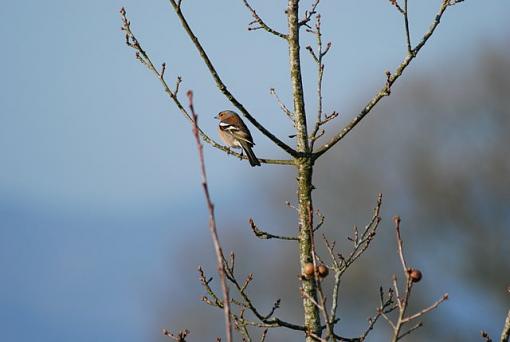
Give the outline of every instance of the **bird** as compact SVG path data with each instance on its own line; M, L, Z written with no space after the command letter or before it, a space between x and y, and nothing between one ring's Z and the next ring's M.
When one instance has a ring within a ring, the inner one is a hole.
M220 111L220 113L214 117L219 120L220 120L218 128L219 136L227 146L234 148L241 148L246 154L250 164L252 167L261 165L260 162L253 152L252 147L255 145L249 130L238 114L230 110Z

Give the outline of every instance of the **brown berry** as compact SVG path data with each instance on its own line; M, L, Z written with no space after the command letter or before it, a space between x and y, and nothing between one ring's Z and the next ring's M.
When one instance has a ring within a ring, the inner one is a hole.
M314 273L314 267L313 263L306 263L303 268L303 274L306 278L310 279L309 278L313 277Z
M416 269L410 269L408 272L410 278L412 282L419 282L422 278L422 273L420 270Z
M328 276L329 272L329 270L327 266L323 264L322 264L317 267L318 269L318 273L319 277L324 278Z

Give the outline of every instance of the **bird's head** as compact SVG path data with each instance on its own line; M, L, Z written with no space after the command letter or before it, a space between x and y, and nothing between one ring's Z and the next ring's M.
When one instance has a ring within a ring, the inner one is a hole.
M226 120L234 116L237 116L237 114L232 111L228 110L220 112L217 116L216 114L215 118L221 121Z

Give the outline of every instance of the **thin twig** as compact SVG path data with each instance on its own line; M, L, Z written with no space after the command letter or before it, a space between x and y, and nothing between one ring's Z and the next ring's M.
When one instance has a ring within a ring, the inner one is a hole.
M242 284L238 281L233 272L233 270L227 268L226 271L227 271L226 276L229 281L234 285L244 301L243 306L251 311L262 323L251 322L250 325L257 326L257 327L266 328L285 327L292 330L306 331L306 327L284 321L277 317L273 317L275 310L280 306L280 300L275 301L273 306L268 315L261 314L259 310L255 307L252 300L248 295L246 291L247 284L251 282L252 277L248 276L247 280Z
M203 150L203 146L200 140L198 121L198 117L194 109L193 102L193 93L190 89L187 93L189 104L189 108L192 114L193 120L193 135L194 135L198 151L203 190L205 195L209 213L209 227L215 250L217 261L217 266L223 293L223 302L225 318L226 338L228 342L232 342L232 329L230 309L229 290L226 283L226 279L224 263L224 255L220 243L217 231L216 223L215 219L214 206L210 197L207 180Z
M353 249L348 257L345 258L339 254L335 254L334 248L335 246L335 242L329 242L325 235L323 233L323 238L332 261L334 273L334 281L332 299L330 311L330 321L333 322L336 320L336 314L339 298L341 279L342 276L345 272L368 248L375 235L380 222L381 221L380 212L382 204L382 194L378 194L376 206L373 210L373 215L369 223L365 227L361 235L357 234L356 240L354 243Z
M398 0L389 0L391 4L395 6L398 11L402 14L404 14L405 13L403 9L400 6L397 1Z
M322 129L321 131L320 127L338 116L338 113L334 112L323 120L322 118L323 112L323 105L322 86L325 66L322 61L324 57L328 52L331 47L331 43L328 43L325 49L323 51L321 25L321 17L317 13L316 18L315 30L308 29L307 31L311 32L316 36L317 46L317 52L314 52L311 46L307 46L306 48L310 53L317 65L317 116L315 125L310 138L310 149L313 150L314 142L326 132Z
M415 326L411 327L410 329L403 333L398 337L399 340L415 331L423 326L423 324L422 322L418 322Z
M401 329L405 323L404 318L408 305L412 289L413 283L409 275L409 270L406 264L403 252L403 242L401 238L400 231L400 217L396 216L395 215L394 220L397 239L397 247L400 258L405 276L405 280L406 284L403 299L399 294L397 280L395 274L393 277L393 284L399 309L397 321L396 323L392 325L394 331L393 334L392 342L398 341Z
M274 88L270 88L270 92L275 98L278 104L281 109L292 122L294 123L294 115L282 101L281 101Z
M408 268L406 264L406 263L403 252L403 242L401 238L400 229L400 225L401 219L399 216L395 216L394 218L396 234L397 238L397 242L398 252L402 266L405 272L407 272Z
M413 315L407 317L402 320L402 323L405 323L420 317L428 312L433 310L438 307L441 303L447 300L448 300L448 294L444 294L443 297L438 300L428 307Z
M314 154L314 161L331 148L349 133L374 107L382 98L389 95L387 91L387 85L385 85L363 108L358 115L353 118L350 123L343 128L326 143L319 148ZM442 0L440 8L428 30L423 36L420 42L412 50L411 54L407 53L403 60L397 68L394 73L392 73L388 83L390 87L394 84L397 79L402 75L404 71L429 39L437 28L444 13L449 5L449 0Z
M248 29L249 31L254 30L263 29L268 32L283 39L287 40L287 35L279 32L269 27L261 18L251 6L248 2L247 0L243 0L244 4L248 8L252 15L255 20L250 23ZM254 24L258 24L260 26L251 26Z
M316 212L319 219L319 221L318 223L313 230L315 232L320 229L323 225L325 221L325 217L318 209Z
M261 239L270 239L291 240L296 240L294 241L300 240L296 237L292 237L275 235L264 231L260 230L253 220L254 219L250 218L249 221L250 226L252 230L257 237Z
M260 339L260 342L264 342L266 338L268 333L268 329L266 328L263 332Z
M359 336L359 341L364 341L368 335L373 329L376 323L380 317L389 320L391 326L392 322L387 318L386 314L391 312L396 309L397 305L394 305L394 300L393 302L394 294L390 288L388 291L388 296L385 300L384 292L381 286L379 290L380 294L380 306L377 308L375 316L369 318L368 320L369 324L365 331Z
M305 18L300 21L299 22L299 26L305 26L309 27L308 24L308 23L317 12L317 7L319 4L320 0L315 0L310 9L305 11Z
M408 54L412 55L413 53L411 40L410 33L409 25L408 10L408 0L404 0L404 14L403 12L405 28L406 36L407 50Z
M190 332L186 329L181 331L177 334L175 334L166 329L163 329L163 335L167 336L169 338L178 342L185 342L186 337L188 336Z
M382 194L378 194L376 206L373 210L373 215L369 223L365 227L363 231L360 236L355 237L353 244L353 249L349 256L341 261L343 261L341 273L344 273L348 267L354 263L366 250L369 246L371 242L374 238L378 227L381 220L380 212L382 204ZM356 234L356 230L355 229L355 236L360 234Z
M413 321L431 311L437 308L440 304L448 299L448 294L444 294L443 297L428 307L423 309L415 314L406 317L406 313L414 284L420 281L422 277L421 271L408 267L407 264L403 248L403 242L400 231L400 223L401 221L399 216L394 216L393 220L394 222L396 234L397 250L405 277L405 286L403 291L400 291L397 282L396 276L394 275L392 280L397 302L398 312L396 323L394 322L383 313L382 315L389 323L393 330L393 335L391 341L395 342L408 335L422 326L420 322L402 334L401 332L405 324ZM399 295L403 292L403 296Z

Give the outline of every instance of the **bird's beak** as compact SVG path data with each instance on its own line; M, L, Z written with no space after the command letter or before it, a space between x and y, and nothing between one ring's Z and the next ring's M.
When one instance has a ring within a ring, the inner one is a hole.
M219 114L213 117L216 119L219 119Z

